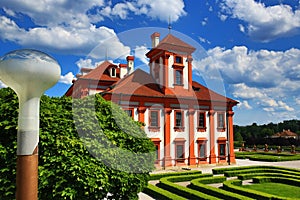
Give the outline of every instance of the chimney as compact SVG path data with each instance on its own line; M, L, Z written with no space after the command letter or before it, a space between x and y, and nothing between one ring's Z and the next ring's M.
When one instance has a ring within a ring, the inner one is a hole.
M160 41L159 42L160 38L160 33L156 32L154 32L151 36L152 44L152 48L158 47L156 46L158 45Z
M121 79L124 78L127 73L127 64L119 64L120 72L120 77Z
M128 56L126 57L127 61L127 73L128 75L132 73L134 70L134 56Z

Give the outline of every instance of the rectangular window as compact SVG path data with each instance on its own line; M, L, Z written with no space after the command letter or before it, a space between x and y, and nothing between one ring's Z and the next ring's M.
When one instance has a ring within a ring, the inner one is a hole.
M159 127L159 112L157 111L150 111L150 126L153 127Z
M225 128L225 114L223 113L218 113L217 117L218 119L218 128Z
M116 68L112 67L114 68L111 68L111 77L116 77Z
M175 84L178 85L182 85L182 81L183 83L182 78L182 70L176 70L175 73Z
M175 127L182 127L183 125L183 116L182 111L175 111Z
M127 114L128 116L133 118L133 108L127 108L123 109Z
M182 144L177 144L176 147L176 158L179 159L183 159L184 157L184 145Z
M182 61L182 57L180 56L175 56L175 63L177 63L182 64L183 62Z
M206 144L199 144L199 158L206 158Z
M155 151L156 149L155 153L155 157L156 159L155 163L158 164L160 160L160 144L161 140L158 138L151 138L151 139L155 146Z
M204 112L200 112L199 114L198 123L198 127L201 128L205 128L206 126L205 117L205 113Z
M219 155L220 157L224 157L226 154L226 149L225 151L226 144L219 144Z
M185 160L185 141L187 141L183 138L175 138L174 142L175 144L175 160L176 164L184 164Z

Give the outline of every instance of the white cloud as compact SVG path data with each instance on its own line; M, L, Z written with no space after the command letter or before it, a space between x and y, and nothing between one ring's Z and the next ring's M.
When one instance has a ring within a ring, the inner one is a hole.
M150 50L145 46L136 46L136 48L134 50L134 56L142 61L144 64L148 64L149 62L149 61L145 54Z
M176 21L181 17L186 15L186 13L184 10L184 1L182 0L163 0L165 1L157 0L138 0L136 4L143 8L144 8L144 14L154 19L158 19L162 21L168 22L168 21L170 17L172 23ZM171 12L166 12L166 11L170 11Z
M13 10L17 13L22 13L30 17L33 21L36 24L44 26L57 26L63 24L74 27L89 27L89 20L88 16L84 13L86 13L91 9L96 7L100 7L104 6L104 0L75 1L71 0L49 1L41 1L21 0L23 1L15 0L2 0L0 3L0 7L4 7L8 10Z
M16 0L2 0L0 5L4 10L6 16L0 16L0 38L4 40L12 41L26 48L37 48L41 50L51 51L57 53L61 53L77 55L86 55L100 43L102 43L112 37L115 38L112 44L105 43L104 49L109 49L110 56L114 58L118 55L122 55L130 51L129 47L124 46L117 38L114 30L103 26L97 27L93 24L102 20L106 17L111 18L118 16L122 19L132 18L133 15L143 15L146 17L163 21L168 21L170 17L172 22L176 21L181 17L185 15L184 6L183 0L167 0L163 1L157 0L133 0L114 4L110 1L106 2L102 0L76 1L71 0L49 1L36 1L26 0L22 1ZM25 28L13 21L26 16L36 25L35 27ZM95 57L104 57L106 50L102 50L100 55L92 55ZM167 10L173 12L165 12Z
M208 18L206 16L202 21L201 23L203 27L204 26L208 23Z
M153 19L157 19L161 21L168 22L170 18L171 22L177 21L181 17L186 15L184 8L184 0L163 0L165 1L157 0L131 0L133 1L128 1L111 5L106 6L98 10L97 14L101 16L112 17L118 17L122 19L128 19L131 14L138 15L144 15L148 17ZM171 12L165 12L169 10Z
M239 27L240 31L244 33L245 31L245 27L241 24L239 24Z
M7 87L1 80L0 83L0 88L6 88Z
M85 59L79 58L81 59L77 61L76 64L79 68L79 69L84 68L92 68L96 67L92 64L92 59Z
M233 17L243 21L247 24L246 31L253 39L261 41L266 42L282 37L288 37L299 33L300 23L300 10L293 10L291 6L282 4L279 5L267 6L265 4L258 2L254 0L224 0L220 5L224 15ZM223 16L220 20L224 20Z
M300 91L300 50L294 48L284 51L277 51L263 50L253 51L244 46L236 46L231 49L216 47L207 51L208 57L201 59L203 60L193 60L193 68L195 72L205 79L206 82L212 82L215 80L220 80L229 85L229 93L233 95L233 97L241 102L241 108L247 109L248 106L257 108L265 111L269 113L281 115L283 113L290 112L287 116L297 116L297 111L296 107L299 106L300 99L299 95Z
M238 108L243 109L249 110L252 109L252 106L250 106L247 100L246 100L239 102L238 107Z
M200 42L204 43L211 44L211 42L205 38L204 38L200 36L198 37L200 41Z
M66 73L68 74L62 75L61 74L60 78L58 82L66 84L71 85L74 78L75 78L73 73L71 72Z
M21 28L13 21L6 17L2 16L0 19L0 35L4 38L8 40L13 41L25 47L35 47L44 50L58 52L66 54L67 53L78 55L86 55L95 47L100 44L106 44L101 48L107 49L105 48L113 49L115 54L122 55L123 53L128 51L129 47L124 46L119 40L114 30L108 28L103 26L98 28L91 24L89 28L78 28L62 27L58 26L49 28L38 27L27 30ZM105 57L105 50L102 52L98 52L99 54L93 56L98 57ZM113 41L110 44L104 41Z

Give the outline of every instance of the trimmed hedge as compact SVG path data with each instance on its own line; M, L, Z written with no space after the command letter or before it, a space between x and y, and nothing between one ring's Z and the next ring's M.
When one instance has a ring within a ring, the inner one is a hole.
M192 175L187 175L175 176L165 177L168 179L166 180L173 183L177 182L181 182L190 181L194 179L207 177L211 177L214 175L210 174L194 174Z
M148 185L144 190L143 192L156 199L163 200L186 200L186 198L179 196L173 193L158 187L151 184L148 184Z
M160 183L157 185L160 187L171 192L189 199L196 199L194 200L203 199L209 199L213 200L215 199L219 199L219 198L209 195L199 191L194 190L190 188L181 186L170 181L170 180L174 181L177 177L173 176L175 177L167 177L160 179ZM203 174L202 176L204 177L210 175ZM199 176L198 179L200 176L199 174Z
M248 180L258 176L276 177L289 178L296 178L300 179L300 175L294 176L296 175L286 174L270 173L254 173L248 174L248 173L246 174L240 174L236 177L238 177L238 179L243 180Z
M300 180L299 180L295 178L289 177L290 178L284 177L276 177L260 176L256 176L258 177L254 177L253 180L254 183L261 183L268 182L279 183L295 186L300 186Z
M300 170L298 169L290 168L275 166L239 166L241 167L236 167L222 168L218 168L212 169L213 174L224 174L226 170L227 172L231 171L240 170L257 169L267 168L272 169L278 169L291 171L295 172L299 172L300 174Z
M150 174L150 179L148 180L158 180L164 177L175 176L187 175L198 174L202 174L202 171L196 170L192 170L194 171L180 172L174 172L164 173L154 174Z
M300 172L288 171L289 170L277 169L270 169L267 167L263 168L258 168L248 169L240 170L230 171L226 171L224 172L224 176L228 177L232 177L237 176L241 174L247 174L264 173L276 173L281 174L281 173L293 175L298 176L300 175Z
M207 185L205 184L220 183L226 181L226 177L224 176L214 176L216 177L202 178L192 180L190 185L189 187L195 190L204 192L205 193L223 199L243 200L249 200L254 198L250 198L237 194L224 190Z

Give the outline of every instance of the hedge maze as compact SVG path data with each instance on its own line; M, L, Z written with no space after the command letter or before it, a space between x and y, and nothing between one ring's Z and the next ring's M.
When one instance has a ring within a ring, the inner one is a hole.
M293 187L292 190L300 190L300 170L296 169L272 166L245 166L243 167L217 168L213 169L212 174L203 174L199 171L193 170L193 171L152 174L147 188L143 192L156 199L180 200L187 199L240 199L244 200L257 199L300 199L300 192L292 197L284 194L285 193L275 194L256 190L246 187L247 186L255 184L261 184L268 183L283 184L287 187Z

